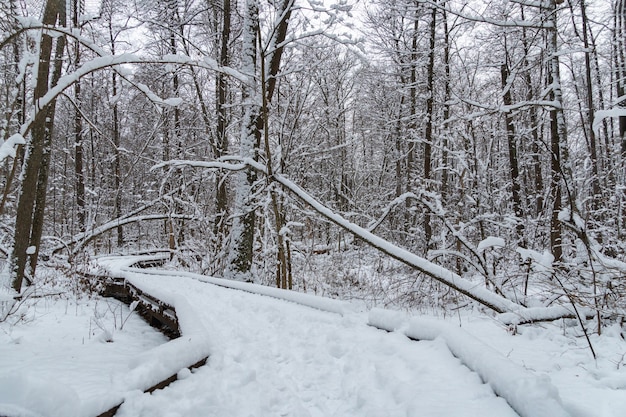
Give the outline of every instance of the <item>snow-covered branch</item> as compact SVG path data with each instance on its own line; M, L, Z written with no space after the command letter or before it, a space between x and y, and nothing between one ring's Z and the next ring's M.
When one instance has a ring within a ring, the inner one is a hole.
M553 27L552 22L521 20L516 19L506 20L498 20L476 14L474 15L454 10L448 6L432 0L420 0L420 1L438 9L443 10L452 15L454 15L466 20L479 23L484 23L500 27L506 27L548 29ZM540 5L544 5L543 1Z
M26 135L35 119L37 112L53 101L66 89L75 83L81 78L93 72L104 69L126 64L168 64L189 65L203 68L226 74L244 82L248 80L247 76L229 67L220 66L215 60L208 58L197 60L184 55L166 55L160 58L146 57L139 56L135 54L126 53L126 54L103 56L95 58L87 62L75 71L60 78L56 86L50 89L36 104L36 109L29 119L23 124L19 132L22 136ZM174 106L179 104L179 98L161 99L150 94L151 98L159 103L166 105Z
M417 270L496 312L501 313L497 318L502 322L512 324L551 320L567 317L575 317L574 312L563 306L527 308L489 290L481 285L468 280L449 270L428 260L397 246L374 234L370 231L351 222L318 201L300 187L282 175L274 173L270 180L278 183L325 218L362 240L369 245L397 260ZM266 167L250 158L241 158L232 156L221 160L212 162L176 160L163 162L155 167L172 166L188 166L192 167L238 171L248 168L253 169L262 174L267 175Z
M615 107L615 108L603 110L599 110L595 112L595 116L593 121L593 125L592 127L594 132L598 137L600 134L600 129L602 126L604 119L609 118L618 117L622 117L626 116L626 108L622 107Z
M280 184L324 217L349 232L386 254L420 271L434 279L452 288L485 306L497 312L506 312L517 311L523 307L494 293L479 285L466 279L443 267L433 263L391 243L363 228L349 221L321 203L301 188L280 174L274 174L272 180ZM199 167L241 170L243 164L261 173L267 174L265 166L249 158L246 158L229 168L230 163L212 163L188 161L185 165ZM181 166L184 161L175 161L176 165Z
M51 250L52 254L57 253L67 248L78 244L80 249L88 243L96 236L117 226L135 222L143 219L148 220L153 220L155 219L150 219L145 216L139 216L140 213L150 208L163 201L163 198L170 196L181 190L177 188L158 198L148 202L128 213L116 219L113 219L99 226L88 231L79 233L73 236L70 241L65 242ZM73 253L78 252L78 249L74 248ZM107 227L111 225L114 227ZM134 219L129 221L128 219Z
M10 157L15 158L16 154L16 150L18 146L26 143L24 137L20 134L14 134L1 144L0 145L0 162L6 158L10 156Z
M72 250L73 254L77 253L92 240L98 236L110 230L117 228L117 227L131 223L156 220L177 219L192 219L193 217L189 215L177 214L150 214L138 216L127 217L116 219L108 222L87 232L79 234L73 238L73 241L78 243Z

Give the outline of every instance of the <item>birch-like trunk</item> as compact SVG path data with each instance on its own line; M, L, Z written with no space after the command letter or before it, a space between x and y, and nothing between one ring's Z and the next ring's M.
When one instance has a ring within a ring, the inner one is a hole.
M244 158L254 158L256 145L256 125L260 109L257 75L257 36L259 28L258 11L258 0L246 0L244 16L242 43L242 65L241 72L248 76L248 80L242 85L242 98L244 109L240 139L240 155ZM251 170L237 172L235 179L235 211L231 233L230 252L225 277L234 279L252 281L251 272L253 250L255 214L252 198Z

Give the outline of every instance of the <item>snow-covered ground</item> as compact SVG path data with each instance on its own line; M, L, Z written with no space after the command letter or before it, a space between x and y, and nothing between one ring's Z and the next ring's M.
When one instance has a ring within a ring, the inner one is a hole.
M539 324L518 327L516 336L507 336L504 330L485 317L467 317L462 320L464 329L480 338L512 361L537 374L549 377L558 390L564 404L573 417L626 417L626 342L621 335L626 334L618 325L605 329L602 337L595 334L590 335L593 347L598 357L595 361L578 325L573 321Z
M270 297L217 286L184 275L125 273L134 284L185 310L183 316L194 319L209 335L208 349L211 353L208 364L192 372L180 371L178 381L149 395L138 391L129 392L117 416L479 416L507 417L516 415L504 399L495 395L492 388L451 353L445 338L417 342L407 339L412 323L402 319L398 331L390 333L368 326L368 312L339 307L337 314ZM72 410L89 409L77 404L90 401L94 395L106 396L138 361L147 360L156 345L164 343L163 338L147 328L132 314L122 330L111 330L113 318L107 318L114 342L107 343L106 324L94 325L95 301L59 299L44 299L25 311L30 320L0 323L0 405L0 413L18 402L12 395L22 395L30 409L44 415L70 416ZM488 317L473 314L447 318L447 327L459 327L544 383L536 385L557 389L565 409L574 417L622 417L626 415L626 345L617 326L591 338L599 358L595 362L575 327L565 327L560 323L519 327L517 336ZM129 310L109 307L106 300L98 300L98 307L118 311L116 321L129 316ZM337 307L336 303L320 301L318 307ZM507 378L503 367L490 372Z
M96 401L102 396L115 390L116 381L128 370L131 359L154 347L164 343L167 339L130 311L127 306L117 300L107 299L80 299L59 296L29 300L19 311L0 324L0 415L33 415L67 417L80 415L81 405ZM26 414L25 406L34 414Z

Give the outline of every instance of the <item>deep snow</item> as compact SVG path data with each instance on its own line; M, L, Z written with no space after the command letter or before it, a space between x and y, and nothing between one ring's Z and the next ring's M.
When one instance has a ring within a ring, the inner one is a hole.
M212 336L213 353L207 366L198 370L191 376L158 393L131 397L120 409L119 416L153 416L170 409L173 415L196 416L470 416L478 415L500 417L516 415L503 399L496 397L490 388L452 356L441 341L413 343L401 335L387 333L367 326L360 315L338 315L275 299L218 287L183 277L152 276L137 274L129 278L142 289L155 288L165 298L182 293L197 309L203 322Z
M66 417L81 416L81 405L92 403L102 396L115 391L117 380L128 371L130 359L142 355L145 351L164 343L167 339L130 311L127 306L115 300L105 299L76 299L72 297L34 298L16 314L9 317L6 322L0 324L0 416L14 409L19 406L26 407L36 415Z
M405 313L398 313L398 331L389 333L367 326L368 314L342 302L302 300L319 308L337 309L336 314L304 306L279 299L280 291L269 291L269 297L221 287L192 278L164 273L155 276L136 272L122 272L133 283L175 305L184 318L183 338L206 332L208 340L202 342L211 354L207 365L192 372L180 370L179 381L150 395L137 390L125 392L126 399L117 416L515 416L505 399L495 396L493 388L451 354L449 337L437 337L432 341L411 342L404 334L426 331ZM42 415L82 415L75 410L90 410L88 403L95 398L111 396L138 366L162 361L154 352L172 350L184 358L189 350L167 342L131 314L122 331L108 330L114 341L107 344L106 323L112 328L111 317L94 326L94 301L65 299L43 299L25 311L30 320L0 323L0 412L15 411L20 404ZM461 328L501 355L499 360L512 363L487 369L489 373L506 378L512 366L525 369L528 374L546 383L528 389L552 388L572 417L624 417L626 408L626 345L617 326L606 330L604 335L591 337L600 359L594 361L572 322L517 327L518 335L512 336L506 327L491 318L477 314L436 320L435 328ZM131 261L110 258L107 266L118 271ZM99 307L107 306L117 301L98 300ZM130 311L120 310L116 323ZM456 341L464 351L465 338ZM141 375L153 375L154 367Z

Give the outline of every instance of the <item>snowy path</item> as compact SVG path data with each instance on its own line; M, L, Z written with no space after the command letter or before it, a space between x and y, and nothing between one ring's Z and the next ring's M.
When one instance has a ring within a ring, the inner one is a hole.
M366 318L359 314L340 315L321 311L288 302L204 283L189 278L133 274L131 280L137 286L164 298L185 298L210 335L212 355L207 365L190 374L182 372L179 380L164 390L153 393L131 395L119 410L117 416L243 416L321 416L460 416L504 417L517 415L502 398L496 397L488 385L451 355L443 341L413 342L400 334L388 333L366 326Z

